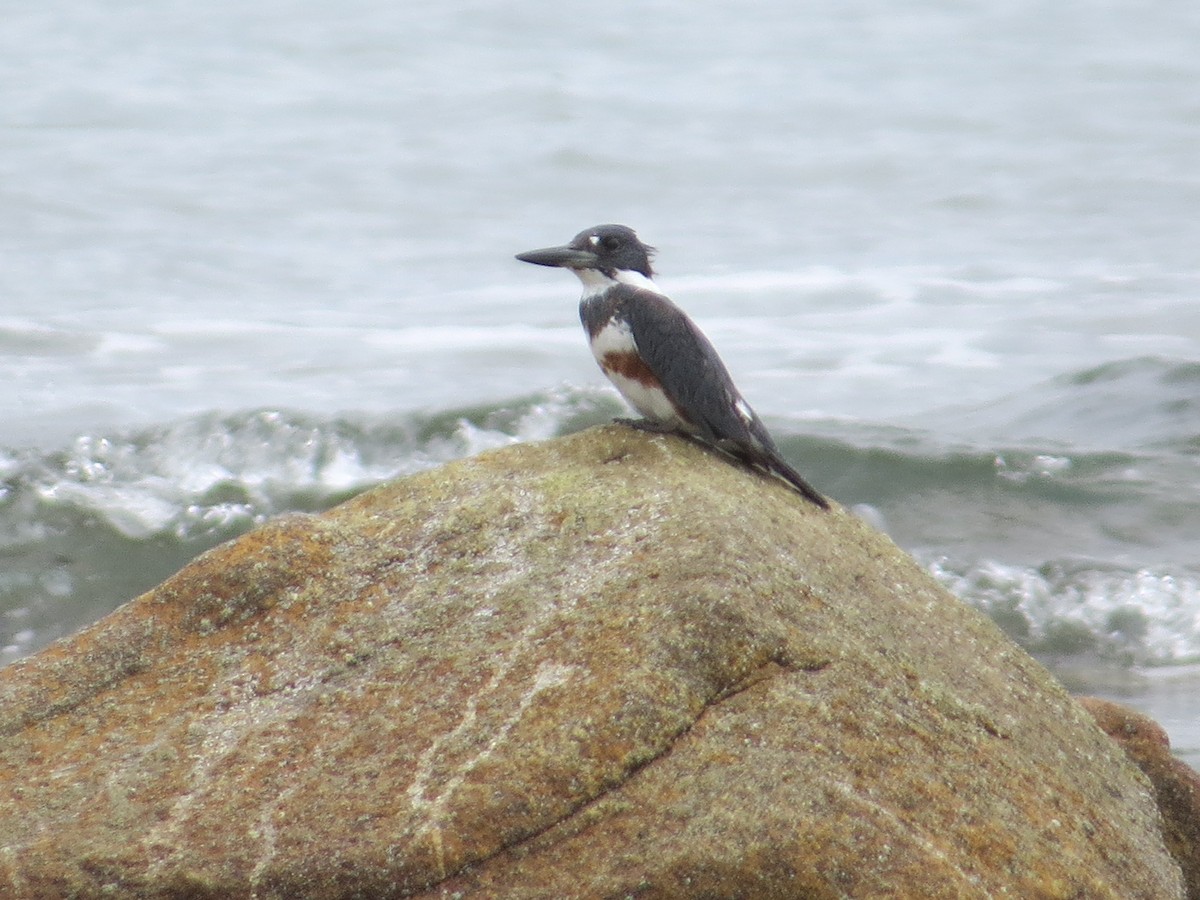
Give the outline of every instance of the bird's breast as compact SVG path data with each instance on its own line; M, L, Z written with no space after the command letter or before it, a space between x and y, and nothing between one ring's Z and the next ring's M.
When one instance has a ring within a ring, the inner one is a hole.
M597 325L600 326L589 330L590 345L593 353L597 360L601 361L604 356L610 353L637 353L637 346L632 333L632 329L628 321L616 316L612 316Z
M689 424L670 397L666 393L659 378L647 364L639 352L628 322L614 316L591 336L590 344L593 354L604 373L630 404L642 415L656 422L690 431Z

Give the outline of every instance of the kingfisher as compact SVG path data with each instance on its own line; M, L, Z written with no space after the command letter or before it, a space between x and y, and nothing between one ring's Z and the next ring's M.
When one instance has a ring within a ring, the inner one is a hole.
M802 476L783 459L762 421L742 396L714 347L690 317L657 287L650 261L656 250L642 242L633 229L622 225L606 224L583 230L565 245L533 250L516 255L517 260L543 266L565 268L573 271L583 284L579 315L600 368L627 401L644 419L619 421L647 431L682 434L699 439L756 468L781 478L808 500L825 510L830 502L806 482Z

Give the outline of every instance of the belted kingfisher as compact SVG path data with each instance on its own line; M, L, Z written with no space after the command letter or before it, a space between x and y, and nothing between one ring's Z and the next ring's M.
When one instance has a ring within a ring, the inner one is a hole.
M645 421L619 420L646 430L681 433L697 437L751 465L778 476L818 507L829 509L829 502L784 461L761 420L740 394L712 344L688 316L656 287L650 262L654 249L642 243L631 228L608 223L582 231L567 245L529 251L515 256L520 261L572 270L584 285L579 314L589 337L591 349L603 372Z

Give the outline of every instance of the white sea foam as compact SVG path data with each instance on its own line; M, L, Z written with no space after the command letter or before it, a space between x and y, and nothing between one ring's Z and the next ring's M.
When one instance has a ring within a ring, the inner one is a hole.
M547 347L579 349L585 345L580 328L573 314L565 317L570 324L556 327L537 327L523 324L466 326L412 326L374 331L363 335L363 342L370 346L396 352L415 353L441 353L453 351L467 351L488 350L498 352L524 352L541 350Z
M517 443L549 439L562 431L565 422L582 412L604 406L615 412L621 404L614 389L607 387L580 390L561 388L546 394L545 398L528 406L515 419L491 425L481 425L463 417L458 420L455 435L462 456Z
M993 615L1010 633L1036 651L1052 655L1083 652L1097 653L1121 661L1157 666L1187 664L1200 662L1200 577L1194 573L1146 569L1130 571L1112 567L1089 567L1079 564L1046 564L1035 569L990 561L963 566L941 557L929 565L935 577L963 599Z
M66 452L48 457L11 453L0 455L0 474L5 474L9 491L30 491L46 506L87 512L132 541L172 534L185 539L209 529L247 524L286 509L304 497L316 498L340 495L428 465L509 443L550 438L575 416L605 417L596 410L615 411L619 406L610 390L560 388L476 416L454 416L443 426L432 427L410 417L392 423L386 418L320 420L280 410L264 410L227 416L201 415L160 428L107 435L88 434L77 437ZM32 539L32 532L21 526L22 541ZM22 521L31 526L39 520L26 514Z
M160 338L153 335L128 332L106 332L101 335L98 343L94 351L95 356L99 358L110 357L121 357L125 363L129 361L125 358L132 354L145 354L162 352L167 348L167 344Z

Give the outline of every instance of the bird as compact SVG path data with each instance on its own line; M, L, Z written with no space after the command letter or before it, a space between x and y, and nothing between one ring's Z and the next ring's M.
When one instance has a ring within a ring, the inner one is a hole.
M642 242L631 227L606 223L582 231L567 244L517 253L516 259L531 264L569 269L582 281L580 317L599 367L643 420L616 420L647 431L682 434L705 442L751 466L780 478L814 505L827 510L830 502L784 460L764 424L740 393L715 348L691 318L656 286L651 261L656 249Z

